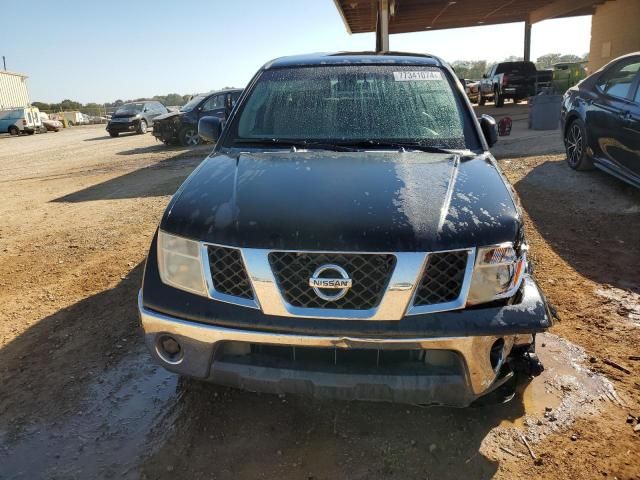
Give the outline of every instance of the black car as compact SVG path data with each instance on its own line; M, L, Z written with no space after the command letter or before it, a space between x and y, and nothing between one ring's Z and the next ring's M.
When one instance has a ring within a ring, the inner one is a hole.
M195 145L199 144L201 140L197 130L199 119L205 116L214 116L224 120L227 114L241 95L243 89L226 89L195 96L177 112L171 112L155 119L153 133L156 138L168 145L178 143L184 146Z
M640 188L640 51L616 59L578 84L567 91L564 96L561 113L561 118L568 163L570 167L576 170L586 170L596 167Z
M490 117L476 118L453 71L438 58L426 55L362 53L287 57L272 61L259 70L225 123L218 117L202 117L198 134L217 145L172 197L154 237L147 260L138 306L147 346L160 365L180 374L255 391L428 404L467 405L487 393L510 388L516 371L534 375L541 371L534 352L535 333L545 331L552 322L545 300L529 271L523 219L512 190L488 149L497 140L496 122Z
M142 134L146 133L148 128L153 125L155 118L168 112L167 108L161 103L157 101L138 101L136 102L126 103L119 107L112 116L107 125L106 129L112 137L117 137L120 133L129 132L136 132Z

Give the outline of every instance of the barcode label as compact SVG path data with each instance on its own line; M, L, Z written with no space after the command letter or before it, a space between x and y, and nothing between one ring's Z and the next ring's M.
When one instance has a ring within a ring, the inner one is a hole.
M437 71L427 70L420 71L409 71L393 72L394 80L397 81L427 81L442 80L441 72Z

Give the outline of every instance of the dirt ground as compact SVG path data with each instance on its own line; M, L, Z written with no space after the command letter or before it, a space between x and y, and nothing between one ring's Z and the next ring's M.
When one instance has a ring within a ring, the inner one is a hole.
M109 139L100 125L29 137L0 136L0 457L0 479L67 478L321 479L544 478L640 478L640 432L633 432L640 416L640 362L628 357L640 355L640 192L599 172L573 173L560 155L526 156L511 147L502 150L500 163L518 193L525 212L535 274L559 317L551 332L538 338L539 353L548 369L508 404L462 409L331 401L253 394L179 378L152 363L142 344L135 304L145 255L158 221L172 193L211 148L167 148L146 134ZM603 362L606 358L625 368L628 374Z

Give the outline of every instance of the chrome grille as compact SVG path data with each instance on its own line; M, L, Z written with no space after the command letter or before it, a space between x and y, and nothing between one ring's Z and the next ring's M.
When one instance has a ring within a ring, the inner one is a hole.
M460 295L465 275L468 258L468 251L465 250L461 251L456 251L436 253L429 254L426 267L423 276L417 289L413 304L415 306L420 306L431 305L455 301Z
M254 299L253 293L239 249L209 245L208 248L208 253L211 275L213 286L216 291L228 295L248 299Z
M378 306L383 296L396 262L396 256L389 254L354 254L332 253L294 252L270 252L269 261L281 292L288 303L294 307L361 310L371 309ZM335 264L345 269L353 281L353 285L344 297L335 301L322 300L309 285L309 279L317 268L326 264Z

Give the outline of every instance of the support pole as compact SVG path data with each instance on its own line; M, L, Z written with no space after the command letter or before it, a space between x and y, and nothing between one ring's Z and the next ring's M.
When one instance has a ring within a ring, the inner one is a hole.
M524 36L524 61L530 61L531 43L531 24L529 20L525 21Z
M376 27L376 52L387 52L389 49L389 0L378 0L377 24Z

